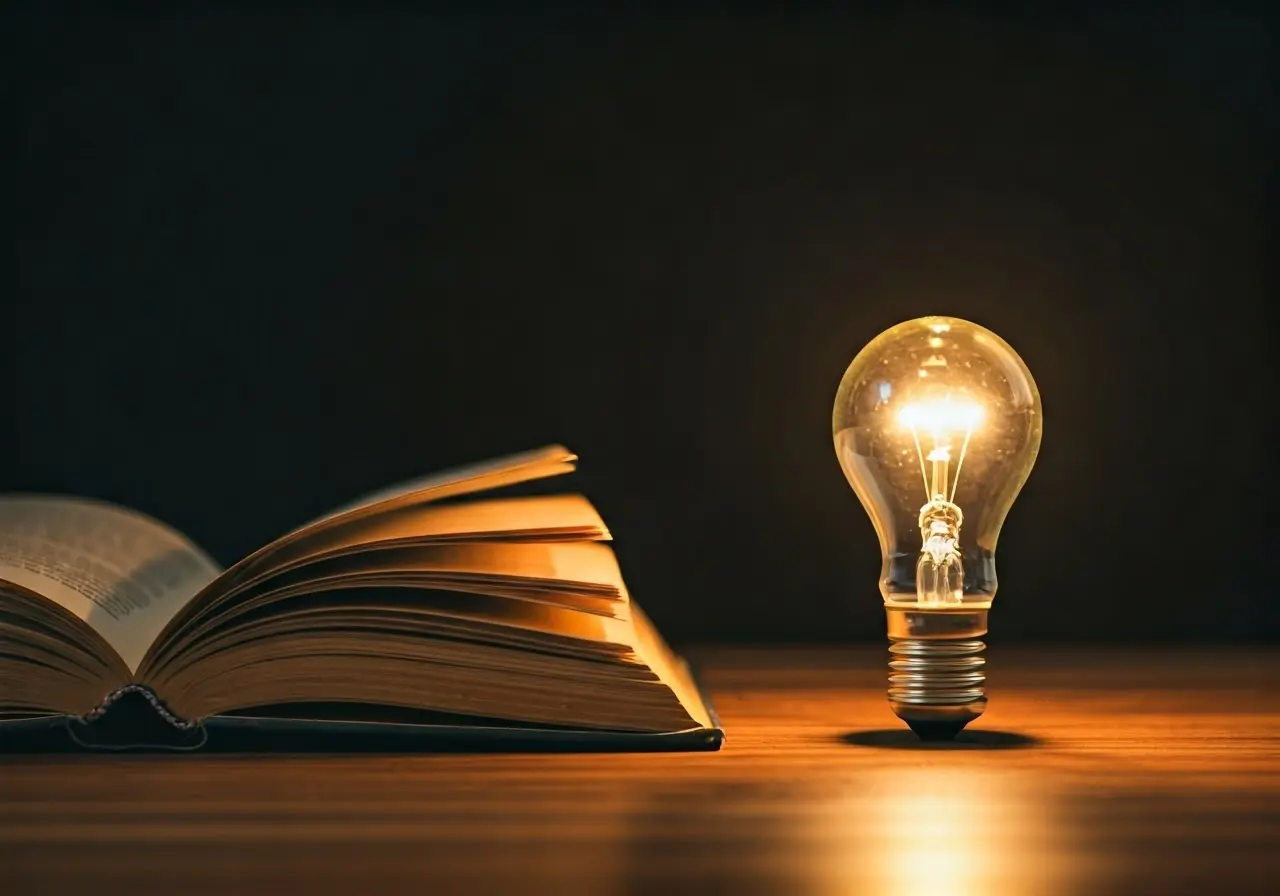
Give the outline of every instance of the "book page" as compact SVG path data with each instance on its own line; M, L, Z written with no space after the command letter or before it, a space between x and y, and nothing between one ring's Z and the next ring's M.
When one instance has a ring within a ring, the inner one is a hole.
M258 589L265 594L283 582L303 586L335 577L392 578L399 574L420 574L447 580L459 578L481 581L500 587L511 584L547 590L564 590L621 598L626 591L616 557L610 546L597 542L527 543L483 543L473 542L387 548L343 555L302 567Z
M400 540L494 540L523 541L538 538L611 540L610 534L602 518L586 498L575 494L556 494L469 501L462 503L435 505L419 505L371 517L347 533L349 543L370 543Z
M269 574L277 574L302 562L379 547L459 541L548 541L611 540L611 535L594 507L583 496L569 494L510 498L439 505L417 504L355 519L345 524L323 527L306 538L296 539L274 551L269 562L256 569L253 578L239 582L237 589Z
M38 495L0 496L0 577L52 600L97 631L132 671L136 670L152 641L187 601L221 573L216 563L181 534L140 513L89 499Z
M333 527L417 505L454 498L572 472L576 456L562 446L553 445L531 451L494 459L465 467L453 469L392 487L340 508L274 540L238 562L203 589L171 620L158 640L167 641L200 613L215 606L247 581L263 574L274 565L273 561L283 550Z
M577 457L562 446L552 445L522 453L488 460L462 467L453 468L393 485L365 495L299 527L299 531L357 512L384 506L388 508L405 503L405 499L420 493L429 493L442 487L472 481L479 485L487 478L523 468L552 466L572 463Z
M668 684L682 705L699 726L706 728L713 727L715 722L701 695L686 663L675 654L645 614L636 604L632 603L633 614L632 619L638 656Z

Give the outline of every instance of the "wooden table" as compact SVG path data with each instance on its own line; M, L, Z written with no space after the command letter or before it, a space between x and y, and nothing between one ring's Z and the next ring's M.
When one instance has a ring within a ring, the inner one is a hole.
M884 701L884 649L879 645L845 649L695 651L728 732L728 744L716 754L303 757L9 757L0 759L0 892L173 893L308 892L703 894L1047 894L1280 893L1280 650L990 650L990 708L967 742L922 746L893 718Z

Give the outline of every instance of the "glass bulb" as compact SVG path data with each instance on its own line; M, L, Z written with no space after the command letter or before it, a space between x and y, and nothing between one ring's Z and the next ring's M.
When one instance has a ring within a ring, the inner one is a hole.
M951 738L986 708L983 636L997 585L995 554L999 532L1036 459L1042 435L1042 412L1037 386L1023 361L1001 337L976 324L952 317L932 316L904 322L880 334L858 353L843 375L833 408L832 431L839 463L875 527L882 550L880 589L886 608L891 656L889 698L895 712L923 738Z

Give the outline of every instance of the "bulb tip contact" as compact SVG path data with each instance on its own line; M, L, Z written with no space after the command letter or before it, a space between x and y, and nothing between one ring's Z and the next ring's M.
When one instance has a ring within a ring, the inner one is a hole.
M969 720L929 721L915 721L907 719L906 723L910 728L922 741L931 742L941 742L952 741L966 726Z

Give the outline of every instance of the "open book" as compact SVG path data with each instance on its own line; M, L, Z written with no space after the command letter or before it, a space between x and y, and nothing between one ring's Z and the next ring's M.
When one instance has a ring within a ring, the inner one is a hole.
M504 743L542 742L557 748L716 748L720 742L719 727L690 674L627 593L604 523L587 499L577 495L504 496L502 489L572 471L576 457L559 445L418 479L367 497L287 533L225 571L180 533L138 512L83 498L21 494L0 496L0 741L56 729L89 746L120 704L146 705L179 746L246 743L268 747L326 734L403 735L406 747L422 736L493 733ZM129 730L101 741L107 746L148 740Z

